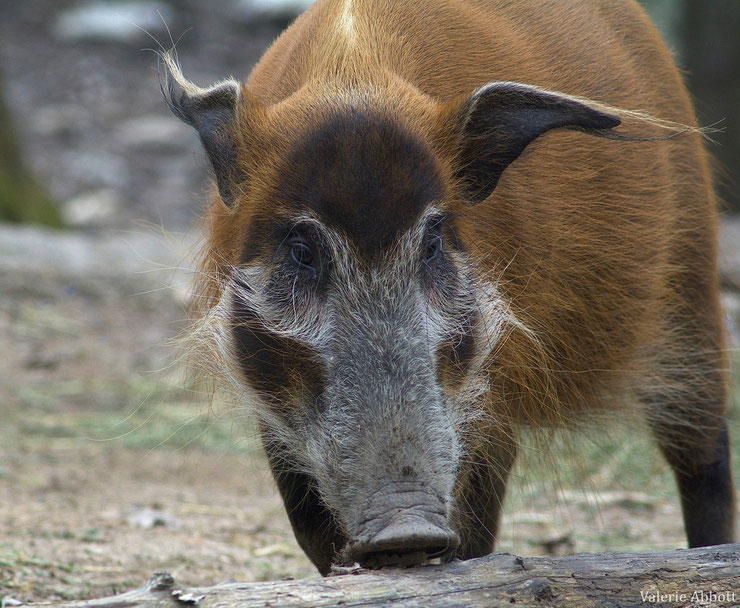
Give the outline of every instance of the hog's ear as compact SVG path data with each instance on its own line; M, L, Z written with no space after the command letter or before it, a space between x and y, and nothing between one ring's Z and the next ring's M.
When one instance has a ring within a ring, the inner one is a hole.
M457 176L465 186L470 203L477 203L488 197L495 188L502 173L521 154L528 144L548 130L564 127L581 130L594 135L605 135L605 131L619 125L620 119L568 96L517 83L505 82L494 82L482 87L471 97L456 105L454 112L458 139Z
M232 79L227 79L207 88L200 88L184 78L177 63L171 54L166 53L161 56L166 68L166 73L162 88L165 99L173 113L184 122L196 129L213 168L220 196L224 203L229 206L233 206L237 198L238 186L246 178L243 167L239 163L239 145L241 137L238 115L241 103L241 87L238 82Z

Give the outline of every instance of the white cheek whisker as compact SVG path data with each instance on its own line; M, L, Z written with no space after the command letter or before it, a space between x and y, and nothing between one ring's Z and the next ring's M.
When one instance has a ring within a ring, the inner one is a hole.
M296 286L298 279L297 275L293 280L291 292L291 301L293 310L294 324L298 325L298 312L296 304Z

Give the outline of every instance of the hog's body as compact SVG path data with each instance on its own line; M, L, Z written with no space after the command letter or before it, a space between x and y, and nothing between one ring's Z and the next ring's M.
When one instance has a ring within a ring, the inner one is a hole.
M256 406L266 450L299 542L323 574L335 559L368 563L417 562L434 555L473 557L492 551L508 472L515 459L517 427L572 424L584 414L614 410L626 403L638 403L678 479L690 546L731 541L734 511L725 412L724 356L715 261L716 204L701 136L693 131L677 134L672 126L696 124L690 100L668 53L642 10L632 1L319 0L271 46L244 86L230 81L202 90L184 80L172 62L171 106L179 116L197 128L214 167L219 193L212 202L196 323L215 372L227 376ZM655 139L651 141L619 141L616 134Z

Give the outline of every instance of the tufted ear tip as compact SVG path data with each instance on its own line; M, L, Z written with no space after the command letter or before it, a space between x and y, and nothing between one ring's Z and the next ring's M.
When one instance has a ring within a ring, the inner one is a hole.
M240 136L237 111L241 98L241 85L231 77L206 88L198 87L184 77L172 52L164 52L159 55L165 67L164 75L160 80L160 85L165 101L173 113L182 121L196 129L213 168L220 196L226 205L231 206L235 203L238 182L244 178L243 171L239 163L238 152L238 143Z
M621 119L615 115L598 108L597 104L559 93L515 82L492 82L478 89L473 95L462 102L457 112L458 120L457 124L459 144L457 176L466 187L469 199L473 204L482 201L493 192L503 171L516 160L530 143L545 132L557 128L576 129L592 135L603 136L610 130L621 124Z

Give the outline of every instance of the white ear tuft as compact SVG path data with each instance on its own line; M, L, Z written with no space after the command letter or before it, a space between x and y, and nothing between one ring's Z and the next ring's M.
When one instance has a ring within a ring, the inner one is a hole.
M175 57L171 51L159 54L166 68L164 79L161 83L161 89L167 104L176 116L197 130L204 147L213 167L220 195L224 203L230 206L235 202L238 183L244 179L243 171L238 162L237 143L240 138L237 109L241 99L241 87L235 79L227 78L207 88L198 87L184 77Z
M241 95L241 85L232 77L228 77L206 88L199 87L184 77L176 56L173 51L158 53L165 67L163 78L160 83L162 92L168 105L176 116L189 124L193 124L182 111L183 98L187 99L186 105L191 105L216 93L216 97L224 96L233 97L235 105L239 100Z

